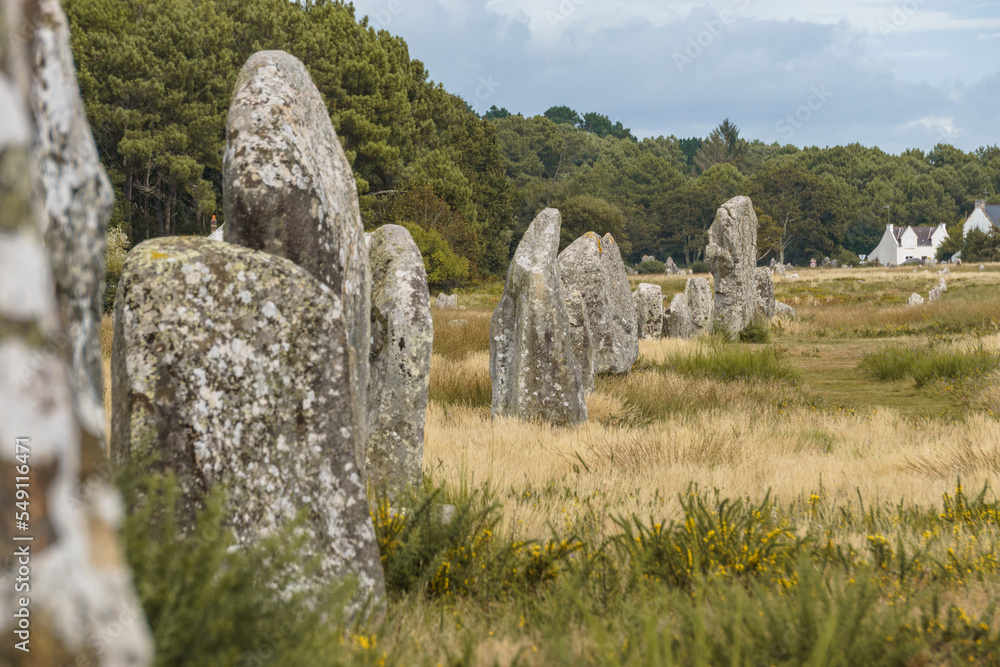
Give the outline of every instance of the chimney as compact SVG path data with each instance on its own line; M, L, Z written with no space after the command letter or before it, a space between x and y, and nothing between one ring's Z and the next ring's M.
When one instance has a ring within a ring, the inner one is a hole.
M211 225L211 233L215 233L217 230L217 222L216 215L212 214Z
M975 209L980 210L985 210L986 205L986 201L984 200L976 200L975 203Z

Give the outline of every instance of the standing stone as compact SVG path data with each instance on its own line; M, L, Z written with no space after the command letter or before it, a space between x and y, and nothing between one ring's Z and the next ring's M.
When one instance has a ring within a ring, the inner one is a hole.
M795 319L797 313L795 309L789 305L779 301L780 302L776 302L775 317L779 319L788 320Z
M103 444L105 427L103 374L99 336L105 288L105 235L113 201L112 189L100 161L80 95L70 43L69 27L58 0L41 0L33 9L35 15L25 22L32 34L28 41L33 48L29 74L30 88L28 97L34 119L35 152L44 204L45 239L52 266L56 295L63 319L71 363L71 380L77 414L88 430L98 434Z
M920 294L916 293L912 293L908 299L907 304L910 307L912 307L924 304L924 299Z
M756 269L756 291L755 312L757 317L764 319L769 319L774 316L776 303L773 283L770 270L765 267L760 267Z
M941 277L939 280L938 286L937 286L942 293L947 290L947 285L946 281L944 277Z
M627 298L627 304L631 306L631 292L620 253L610 234L603 239L593 232L587 232L560 253L558 260L563 289L567 292L578 291L583 298L592 340L593 369L595 374L628 373L638 355L634 311L630 308L626 315L618 299Z
M979 271L981 272L985 272L985 266L981 264L979 267Z
M238 76L227 121L223 173L226 241L290 259L328 286L342 299L348 329L348 340L356 358L350 369L352 386L358 390L361 401L353 406L364 410L369 351L370 273L354 177L320 94L301 61L282 51L263 51L251 56ZM362 431L355 440L359 465L364 466L366 436ZM365 429L363 411L353 420Z
M715 220L709 230L709 243L706 249L706 259L714 278L716 321L733 336L745 328L754 318L756 298L756 269L758 221L750 197L736 196L718 209Z
M574 354L581 368L582 379L584 387L587 392L592 392L595 388L594 359L594 349L592 332L586 304L580 292L576 290L568 291L564 284L563 289L563 295L570 324L570 332Z
M132 250L125 263L117 296L112 361L112 453L119 461L140 460L155 454L154 467L175 473L188 508L198 505L214 485L225 484L229 504L228 519L240 546L250 545L308 511L303 559L318 558L320 585L354 574L360 587L354 604L383 597L383 575L362 472L356 460L357 442L364 429L356 417L365 413L363 387L357 386L350 370L353 356L348 340L350 314L339 294L301 267L278 256L197 237L167 237L144 242Z
M658 338L662 335L663 321L663 300L662 289L660 285L641 283L634 294L638 325L638 334L640 339L653 339Z
M638 357L638 332L636 316L631 297L631 289L620 250L612 235L608 233L601 240L600 264L607 277L608 282L610 315L613 322L614 341L609 347L613 351L606 371L599 370L599 363L595 368L595 373L604 373L625 374L630 372Z
M143 667L152 663L153 645L122 549L119 530L124 510L102 447L103 420L95 431L93 407L94 377L88 376L86 350L97 349L96 330L85 321L91 314L89 284L78 292L67 292L67 270L87 281L94 277L93 253L102 246L106 190L97 162L72 150L86 151L89 131L79 106L64 14L55 0L28 3L0 0L0 429L0 637L0 665L93 665L103 667ZM17 497L16 477L30 477L27 499ZM54 107L44 111L27 91L48 97ZM58 225L71 225L81 237L71 240ZM12 40L7 25L31 31ZM28 502L27 517L17 517L19 502ZM40 138L35 129L46 126L54 135ZM18 562L25 547L30 551L30 563ZM62 178L77 184L79 192L66 189ZM62 150L66 164L51 163ZM105 641L112 627L118 627L113 641ZM31 60L41 54L54 59L50 62ZM75 255L81 266L66 266ZM44 85L59 86L60 90L39 90ZM36 118L23 101L31 99ZM20 567L31 568L27 581ZM66 321L74 312L79 321ZM33 13L21 17L21 8ZM17 591L15 583L29 585Z
M369 258L372 272L371 348L367 408L369 437L366 469L368 481L377 488L384 488L395 494L407 486L418 486L421 482L425 421L433 338L433 327L426 273L421 254L408 231L398 225L385 225L372 233Z
M930 290L927 301L931 303L935 302L939 300L942 294L942 290L940 286L936 286Z
M649 255L643 255L640 263L651 262L656 261L656 260L655 256Z
M714 304L711 286L706 278L694 277L688 279L685 290L685 295L694 336L703 336L711 333L714 319Z
M673 296L668 310L664 312L663 321L663 336L669 338L689 339L695 335L686 294L678 293Z
M674 275L680 272L674 261L672 257L668 257L666 261L666 272L670 275Z
M580 364L574 354L569 318L563 296L557 257L561 219L558 209L547 208L536 217L521 240L508 269L503 296L493 315L490 330L490 370L492 381L492 412L494 416L508 415L528 419L541 419L560 426L587 421L587 410L584 400L585 389Z
M449 295L442 293L438 295L435 306L439 309L449 308L456 309L458 308L457 298L457 294Z
M787 271L786 266L779 264L775 264L772 268L773 274L779 276L785 276Z

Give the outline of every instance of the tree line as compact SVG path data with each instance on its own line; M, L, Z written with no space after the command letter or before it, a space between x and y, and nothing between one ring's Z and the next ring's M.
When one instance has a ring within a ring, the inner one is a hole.
M613 234L631 262L648 253L686 265L703 258L706 232L719 205L738 193L752 196L761 222L760 255L798 264L823 255L845 260L872 251L884 231L887 205L895 224L906 225L956 224L971 210L975 200L1000 189L1000 149L993 145L968 153L941 143L928 153L912 149L898 156L858 145L803 149L745 139L727 118L706 138L655 137L638 140L627 127L597 112L579 113L566 106L554 106L541 116L527 117L494 107L480 118L465 101L432 82L422 62L410 58L406 42L356 16L351 3L322 0L66 0L81 88L101 155L118 195L112 226L122 230L133 244L158 235L207 233L212 214L221 218L221 163L227 109L236 76L245 59L260 49L283 49L302 59L319 88L355 173L366 229L389 223L406 224L420 246L434 283L442 285L503 275L511 252L533 217L544 206L558 206L564 217L563 244L589 230Z

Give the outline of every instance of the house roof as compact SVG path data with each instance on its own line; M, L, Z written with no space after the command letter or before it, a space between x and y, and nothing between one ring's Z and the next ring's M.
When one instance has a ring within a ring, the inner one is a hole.
M993 226L1000 226L1000 205L986 205L984 208L984 212Z
M901 244L901 238L906 229L911 229L917 234L917 246L929 246L933 245L932 238L933 233L936 231L937 227L930 226L922 227L894 227L893 232L897 246Z

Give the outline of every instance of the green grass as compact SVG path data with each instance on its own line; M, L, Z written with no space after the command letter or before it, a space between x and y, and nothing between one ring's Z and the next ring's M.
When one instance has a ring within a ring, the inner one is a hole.
M1000 355L985 349L981 345L962 351L943 349L936 349L933 345L922 349L895 346L885 347L864 356L858 367L871 378L881 381L898 381L910 377L914 378L917 388L922 387L936 380L961 380L984 376L1000 368Z
M724 381L743 381L748 380L769 381L796 381L801 375L773 346L755 348L742 345L726 345L715 343L690 352L676 354L666 362L665 368L684 375L708 377Z

